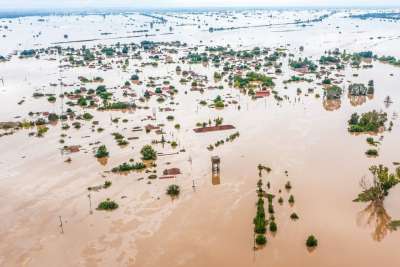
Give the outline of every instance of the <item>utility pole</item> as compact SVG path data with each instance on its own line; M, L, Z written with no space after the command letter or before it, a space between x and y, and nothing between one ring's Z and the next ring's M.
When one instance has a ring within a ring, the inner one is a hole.
M59 216L59 220L60 222L59 226L61 230L62 235L64 233L63 229L63 225L61 216Z
M92 207L91 199L91 195L89 192L88 197L89 201L89 205L90 211L89 209L89 214L93 214Z

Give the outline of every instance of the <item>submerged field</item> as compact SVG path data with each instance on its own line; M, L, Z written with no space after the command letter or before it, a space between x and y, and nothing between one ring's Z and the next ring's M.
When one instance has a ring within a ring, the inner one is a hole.
M399 138L400 30L396 19L360 19L349 15L368 13L362 10L262 10L240 11L213 11L29 17L0 19L0 167L0 193L3 204L0 208L0 266L266 266L378 266L398 267L400 204ZM220 158L220 171L213 175L211 165L213 155ZM317 238L318 247L306 247L306 240L311 234ZM370 166L385 165L389 170L375 172L375 184ZM265 246L259 239L266 238Z

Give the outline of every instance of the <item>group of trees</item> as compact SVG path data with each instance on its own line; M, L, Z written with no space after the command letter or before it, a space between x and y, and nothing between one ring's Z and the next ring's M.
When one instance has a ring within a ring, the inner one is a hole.
M342 88L336 85L332 85L328 87L327 87L324 93L326 97L326 99L331 100L340 99L340 98L342 94Z
M105 199L107 200L100 202L97 208L99 210L108 210L108 211L117 209L119 206L116 202L109 199Z
M384 127L384 125L387 120L387 113L383 112L378 112L374 110L372 111L361 114L361 116L356 113L352 114L350 119L348 122L349 126L348 130L351 132L378 132L380 127Z
M372 80L368 82L368 87L361 83L356 83L349 85L348 91L349 95L354 96L364 96L369 94L370 95L374 93L374 84Z
M187 58L189 61L189 63L196 64L196 63L207 62L208 60L207 54L205 53L200 54L196 53L189 53L187 57Z
M97 150L96 154L95 155L96 158L101 158L108 157L109 155L109 153L105 145L101 145Z
M214 102L214 106L217 108L223 108L225 106L224 101L220 95L219 95L212 101Z
M299 60L291 60L289 63L290 67L294 69L304 68L308 68L309 71L313 72L317 70L317 65L313 62L307 58L302 59L302 58L297 59Z
M140 152L143 160L156 160L157 158L157 153L153 148L151 145L144 145ZM130 164L125 163L121 165L115 170L120 169L127 169L125 170L132 169L139 169L144 167L144 164L138 163L130 165ZM109 156L109 153L105 145L101 145L97 150L95 157L100 158ZM115 132L114 135L116 135Z
M333 56L329 55L327 56L321 56L319 61L321 65L322 64L333 64L331 63L335 64L340 63L340 58Z
M263 196L264 192L262 188L263 183L261 179L260 179L257 184L257 190L258 200L256 206L257 204L257 210L256 215L253 220L254 226L254 232L256 235L256 241L257 245L262 245L266 244L267 240L265 236L266 230L266 221L265 216L264 201Z
M299 82L303 81L308 82L312 82L313 80L308 78L296 76L297 75L294 75L289 79L282 82L285 84L293 82Z
M251 82L258 82L263 86L267 87L271 87L275 86L275 85L272 78L263 74L251 71L247 73L245 77L243 77L239 75L235 75L234 78L234 86L237 87L241 88L245 88L250 86Z
M392 56L382 56L378 58L379 61L393 65L398 66L400 66L400 59L398 59Z
M112 172L128 172L134 170L141 170L145 168L146 168L145 164L141 162L136 162L138 163L124 163L120 165L119 166L112 169Z
M157 158L157 153L153 148L151 145L146 145L141 149L140 153L142 154L142 159L145 160L156 160Z

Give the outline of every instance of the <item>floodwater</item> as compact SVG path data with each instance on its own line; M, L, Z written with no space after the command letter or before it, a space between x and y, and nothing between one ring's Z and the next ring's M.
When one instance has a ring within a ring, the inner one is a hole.
M337 79L345 89L349 83L375 81L374 98L348 99L346 92L339 101L328 102L314 95L323 93L323 87L315 83L292 83L285 85L281 82L296 73L284 64L282 76L275 75L276 91L289 98L278 103L272 96L255 100L230 87L223 81L215 83L224 86L223 90L190 91L190 85L181 85L175 70L176 66L208 76L211 86L215 67L177 63L141 67L148 55L141 60L132 60L126 72L114 65L112 71L85 68L58 68L60 58L49 56L38 59L20 59L15 56L0 65L0 76L4 81L0 86L0 121L14 121L29 118L28 112L59 112L67 107L58 96L56 103L49 103L45 98L31 98L34 92L58 94L81 87L78 76L103 77L108 88L123 85L137 68L142 71L139 75L146 85L149 76L167 77L157 81L169 80L180 92L172 99L160 104L153 98L147 103L138 103L149 108L122 112L116 111L102 112L86 108L105 130L101 133L93 132L90 122L82 123L82 128L63 131L60 122L50 128L43 138L28 137L29 130L20 130L12 135L0 137L0 218L0 266L326 266L399 266L400 231L390 231L383 222L400 219L400 187L393 188L384 202L384 209L352 202L361 189L358 181L364 176L369 177L369 165L383 164L393 169L393 162L400 161L400 129L396 115L400 110L400 68L377 62L369 69L345 69ZM196 45L229 45L235 49L250 49L256 46L273 48L284 47L296 57L305 56L316 60L327 50L339 49L354 52L370 50L379 55L400 56L400 28L397 22L370 20L363 21L346 18L349 12L341 11L320 22L303 27L296 25L247 28L209 33L208 28L281 23L316 18L330 11L263 11L212 13L171 13L166 24L149 25L152 19L135 13L127 15L45 17L44 23L33 17L0 20L0 25L8 25L8 31L1 27L2 42L0 53L3 57L16 50L46 47L58 42L93 39L99 40L61 45L77 47L104 44L138 42L143 40L187 42L189 48L180 48L180 53ZM156 170L159 177L165 168L178 167L183 173L172 180L149 180L145 172L133 172L123 175L104 172L132 158L139 160L141 147L161 137L153 132L131 131L135 127L150 124L164 123L165 139L178 142L178 147L154 145L157 151L166 154L186 150L177 154L158 157ZM257 198L258 163L271 167L271 174L264 173L262 179L271 183L269 192L282 196L285 201L281 206L274 199L275 214L278 230L276 234L267 233L268 244L254 251L253 220ZM382 137L378 158L365 157L367 135L350 135L347 130L347 121L352 113L374 110L384 110L394 123L393 130L380 133L376 138ZM192 131L197 123L218 117L223 117L225 123L234 125L237 130L198 134ZM221 110L199 105L198 100L213 100L218 95L238 101ZM100 164L93 155L96 141L105 144L111 153L106 165ZM116 200L120 208L111 212L97 211L97 204L107 198ZM211 151L206 150L208 145L238 131L240 137ZM112 136L113 131L128 137L139 137L124 148L119 147ZM221 158L220 179L211 176L211 159L214 154ZM173 200L164 193L170 183L181 185L181 196ZM313 252L306 249L305 240L311 233L318 238L319 245ZM60 152L63 145L81 145L80 152L67 155ZM88 191L88 187L103 184L106 179L112 181L112 187L96 192ZM144 33L131 33L145 29L155 36L120 38ZM133 85L133 89L139 97L144 93L145 85ZM48 86L61 80L71 87ZM301 218L294 223L289 216L295 211ZM126 118L128 122L111 123L111 118ZM161 112L153 107L172 107L173 111ZM156 110L156 121L143 120ZM286 202L291 193L296 199L292 207ZM288 193L283 186L289 180L293 187ZM386 95L391 97L393 104L384 106ZM58 143L62 132L67 134L64 144ZM115 98L122 97L121 89L115 89ZM171 113L175 118L172 123L165 118ZM307 88L316 88L314 93L307 94ZM180 123L181 129L174 129L174 123ZM304 52L299 52L299 46L304 46ZM88 84L89 89L99 84ZM101 35L100 30L111 34ZM303 92L297 96L297 88ZM24 98L22 105L16 104Z

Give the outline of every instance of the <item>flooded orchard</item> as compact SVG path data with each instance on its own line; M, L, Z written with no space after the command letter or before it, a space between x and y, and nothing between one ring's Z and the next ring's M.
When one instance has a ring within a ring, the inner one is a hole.
M400 155L398 115L400 99L400 43L399 10L252 10L228 9L224 10L107 13L14 17L0 18L0 198L3 204L0 208L0 266L298 266L399 266L400 224Z

